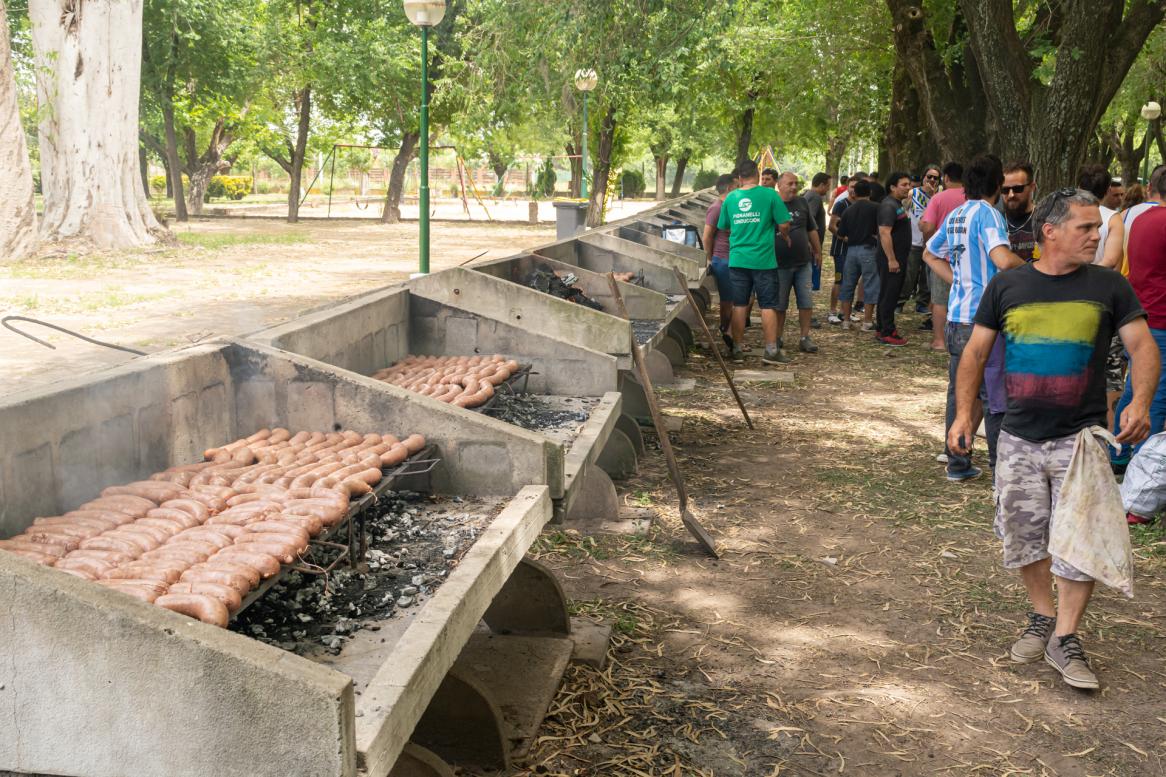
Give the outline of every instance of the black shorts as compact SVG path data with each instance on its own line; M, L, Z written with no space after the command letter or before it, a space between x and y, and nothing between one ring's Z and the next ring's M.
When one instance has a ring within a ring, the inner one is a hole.
M755 293L759 308L774 310L778 308L778 292L777 273L776 269L761 270L730 267L729 274L733 292L733 305L739 307L746 307L749 303L750 297Z

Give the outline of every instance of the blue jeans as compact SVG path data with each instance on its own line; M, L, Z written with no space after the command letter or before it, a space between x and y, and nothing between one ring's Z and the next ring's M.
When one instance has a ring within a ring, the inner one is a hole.
M794 292L798 311L812 309L813 303L811 287L812 279L811 264L806 264L798 267L777 269L778 285L778 310L788 310L791 288Z
M1161 432L1166 421L1166 370L1160 376L1158 384L1150 406L1150 435ZM1115 409L1114 418L1114 434L1119 434L1121 430L1120 421L1122 413L1132 400L1133 395L1132 384L1133 366L1131 362L1124 391ZM1166 362L1166 330L1158 329L1150 329L1150 333L1158 347L1161 358ZM1114 457L1115 461L1124 462L1141 448L1141 443L1131 449L1130 445L1123 445Z
M721 302L731 302L732 298L732 286L729 275L729 263L728 259L714 256L709 266L709 271L714 277Z
M750 297L755 294L759 309L777 310L777 269L754 269L730 267L730 277L732 288L732 299L735 307L748 307Z
M879 278L876 257L876 250L874 246L854 245L847 248L842 282L839 299L844 302L852 301L860 276L864 284L863 298L867 300L877 300L879 292Z
M948 457L947 471L952 473L963 472L973 467L970 456L956 454L946 446L947 434L955 420L956 408L955 386L962 353L970 338L973 328L972 324L948 322L945 327L945 340L950 359L944 436L946 453ZM997 337L998 348L994 348L985 367L985 380L980 383L979 396L983 407L990 466L995 468L997 443L1005 412L993 412L988 382L992 373L1002 379L1004 351L1001 344L1002 338ZM966 441L969 451L975 439Z

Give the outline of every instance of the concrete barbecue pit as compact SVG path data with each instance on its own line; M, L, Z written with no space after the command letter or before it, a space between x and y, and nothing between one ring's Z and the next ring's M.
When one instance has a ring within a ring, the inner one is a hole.
M498 391L492 404L472 410L442 405L451 417L485 415L539 437L547 446L546 478L559 518L586 525L615 519L618 509L612 478L632 475L644 445L635 419L624 415L618 358L559 338L550 318L534 333L517 321L500 320L491 311L508 310L492 294L513 289L510 283L467 270L450 270L411 282L403 287L388 287L250 335L249 339L360 376L371 375L411 355L454 357L497 354L530 368L517 390L523 394ZM608 317L589 309L528 290L532 296L564 306L569 312ZM664 296L637 289L658 304L662 315ZM376 383L399 393L399 387Z
M0 732L0 771L79 775L334 775L406 773L441 774L439 761L416 744L428 744L448 759L501 768L539 720L571 651L570 626L561 592L551 576L522 557L552 514L550 486L522 484L521 479L550 481L547 470L560 448L537 434L262 346L224 340L152 355L43 390L8 396L0 406L0 441L4 446L0 485L0 538L22 532L37 515L57 515L95 497L106 486L135 481L173 465L200 461L203 450L263 427L298 429L424 429L442 462L429 478L436 497L423 499L406 519L400 501L386 500L366 573L392 572L393 610L376 611L362 629L343 623L343 641L309 658L193 620L6 552L0 552L0 630L20 636L0 642L0 714L16 724ZM524 656L522 715L509 714L516 690L505 682L515 650ZM426 537L441 546L441 562L410 558L408 539Z

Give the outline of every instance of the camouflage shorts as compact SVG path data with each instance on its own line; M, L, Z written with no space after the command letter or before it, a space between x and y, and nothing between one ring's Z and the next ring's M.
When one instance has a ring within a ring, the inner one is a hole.
M1048 549L1051 518L1064 477L1071 461L1076 435L1035 443L1014 436L1002 430L997 445L997 465L995 471L996 515L994 530L1004 545L1003 561L1005 568L1016 569L1050 557ZM1056 576L1075 581L1088 581L1093 579L1054 556L1051 570Z

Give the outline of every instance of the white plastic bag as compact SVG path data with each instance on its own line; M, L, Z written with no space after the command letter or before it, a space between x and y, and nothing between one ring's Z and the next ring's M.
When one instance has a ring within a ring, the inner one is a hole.
M1058 502L1052 516L1048 552L1084 573L1132 598L1133 594L1133 560L1128 528L1120 492L1110 466L1107 448L1098 444L1098 438L1116 447L1116 441L1110 432L1097 426L1081 431L1076 437L1073 455L1059 494Z
M1160 433L1150 437L1133 457L1129 464L1120 490L1125 510L1144 517L1154 517L1166 504L1166 433Z

